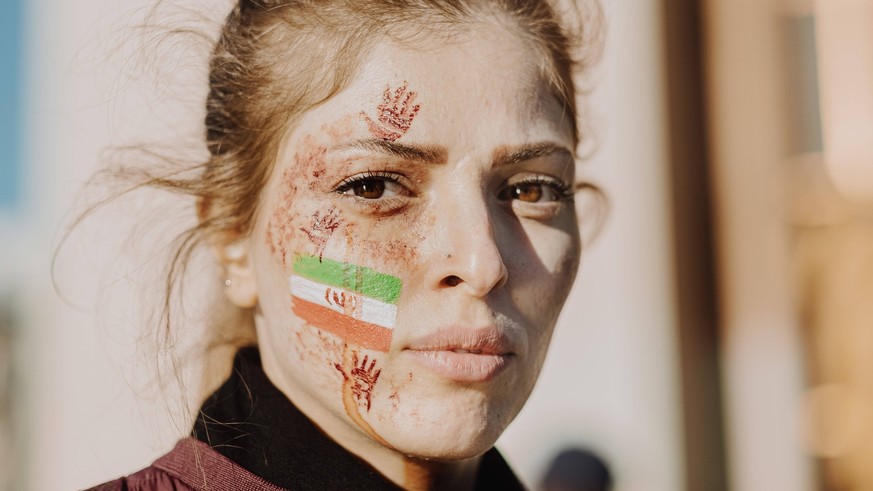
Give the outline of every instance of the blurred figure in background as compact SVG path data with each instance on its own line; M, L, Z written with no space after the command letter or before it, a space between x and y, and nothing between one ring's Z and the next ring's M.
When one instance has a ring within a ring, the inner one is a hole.
M801 413L803 439L809 452L820 459L820 485L826 491L873 490L873 371L873 208L873 40L873 1L840 0L814 1L816 50L822 144L822 151L796 158L791 207L795 238L794 258L798 292L797 296L808 377Z
M541 491L608 491L612 489L612 476L605 462L598 456L590 451L576 448L572 448L561 451L553 460L541 482Z

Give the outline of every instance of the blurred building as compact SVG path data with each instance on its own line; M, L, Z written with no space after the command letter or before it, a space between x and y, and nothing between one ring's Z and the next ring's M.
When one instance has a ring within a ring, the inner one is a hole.
M730 482L737 489L801 489L856 490L873 489L871 470L871 345L873 281L871 227L873 196L873 3L866 1L709 1L704 2L705 56L708 122L718 256L726 428Z

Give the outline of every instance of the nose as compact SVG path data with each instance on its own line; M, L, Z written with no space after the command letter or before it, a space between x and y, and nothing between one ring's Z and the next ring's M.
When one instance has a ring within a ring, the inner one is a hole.
M472 200L468 194L465 200L455 200L453 204L443 207L439 218L443 240L435 241L434 260L430 267L431 283L437 289L459 288L476 297L484 297L504 284L508 278L508 272L500 246L500 241L495 232L494 222L484 198Z

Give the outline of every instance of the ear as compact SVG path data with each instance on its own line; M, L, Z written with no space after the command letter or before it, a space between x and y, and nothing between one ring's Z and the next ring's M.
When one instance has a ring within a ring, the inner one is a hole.
M248 242L243 236L234 241L226 242L216 242L211 245L218 261L222 265L226 275L224 290L225 295L232 303L241 308L252 308L257 304L258 298L257 284L251 262Z
M224 292L227 298L235 305L241 308L253 308L257 303L258 297L257 284L251 263L249 245L246 237L238 234L222 233L217 233L210 238L209 242L215 256L225 273L224 286ZM211 205L208 199L200 197L196 205L197 215L202 223L210 217Z

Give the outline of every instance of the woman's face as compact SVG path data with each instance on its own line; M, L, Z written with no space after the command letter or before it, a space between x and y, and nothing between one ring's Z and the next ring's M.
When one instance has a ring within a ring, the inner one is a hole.
M370 51L355 79L343 91L310 112L284 137L274 171L266 185L256 225L247 245L248 266L257 288L256 328L266 372L282 391L333 438L361 451L374 443L404 454L440 460L468 459L488 449L522 407L539 373L557 317L573 281L581 252L573 199L574 166L571 121L539 73L540 54L503 28L484 27L460 41L425 50L384 43Z

